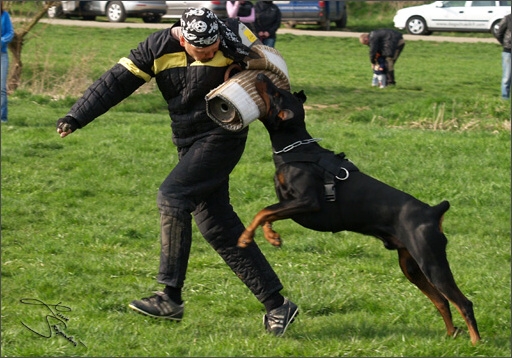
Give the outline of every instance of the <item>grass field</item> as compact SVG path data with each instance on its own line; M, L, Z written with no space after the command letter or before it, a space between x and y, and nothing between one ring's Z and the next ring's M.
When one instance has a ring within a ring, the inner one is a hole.
M97 77L151 32L143 29L85 29L43 25L39 26L24 46L24 84L10 96L10 122L2 127L2 356L481 356L498 357L510 355L510 103L500 100L501 50L498 44L471 44L408 42L396 69L398 86L382 90L370 88L371 74L366 48L353 39L318 38L288 35L279 36L277 46L288 63L293 89L307 92L307 122L311 135L322 138L322 145L335 151L344 151L362 170L433 205L447 198L452 205L442 225L449 240L448 257L458 285L473 302L483 341L473 348L466 333L454 339L446 337L443 321L429 300L400 273L396 253L384 249L378 240L347 232L332 234L309 231L288 220L274 224L285 242L281 250L268 245L259 231L257 241L283 282L283 293L299 305L301 313L282 339L265 334L261 321L263 308L195 230L185 291L186 309L184 321L178 324L147 319L128 310L127 303L161 288L155 281L159 253L158 214L155 203L158 186L177 160L164 103L152 83L82 130L62 140L55 134L55 121L69 110L77 96ZM248 223L257 210L276 201L272 181L273 169L269 139L259 122L251 125L247 149L231 180L232 203L243 222ZM453 310L456 325L467 330L459 314ZM67 323L65 331L60 334L50 326ZM47 307L25 299L37 299L57 306Z

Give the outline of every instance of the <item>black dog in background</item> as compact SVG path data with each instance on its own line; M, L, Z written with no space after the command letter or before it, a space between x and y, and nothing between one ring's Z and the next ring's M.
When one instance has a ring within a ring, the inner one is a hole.
M449 301L458 309L468 326L471 341L474 345L480 338L471 302L464 295L456 285L446 257L447 240L441 228L443 216L450 205L446 200L435 206L429 206L408 194L387 185L359 171L356 166L341 155L337 155L321 147L306 131L304 106L306 98L303 92L293 94L278 88L264 74L259 74L256 80L256 88L265 103L267 111L265 118L260 118L269 133L274 153L274 161L276 166L275 185L279 202L261 209L239 239L238 246L243 248L253 241L256 228L262 226L265 238L274 246L281 246L280 236L272 228L272 222L289 218L301 225L312 230L337 232L345 230L373 236L383 241L385 248L398 251L400 267L407 278L414 284L434 303L444 320L448 335L454 336L460 331L453 324Z

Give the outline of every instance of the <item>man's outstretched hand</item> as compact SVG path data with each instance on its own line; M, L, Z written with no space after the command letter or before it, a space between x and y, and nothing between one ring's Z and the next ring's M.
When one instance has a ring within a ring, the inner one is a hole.
M75 118L68 116L61 118L56 122L57 132L61 138L63 138L70 134L80 127L79 123L77 122Z

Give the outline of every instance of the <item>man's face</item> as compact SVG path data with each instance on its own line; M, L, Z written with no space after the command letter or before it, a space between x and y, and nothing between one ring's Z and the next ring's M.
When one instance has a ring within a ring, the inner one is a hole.
M186 52L191 56L194 60L202 62L206 62L212 59L215 55L215 54L219 49L220 43L220 39L213 44L209 46L205 47L196 47L187 42L183 36L180 36L180 45L184 47Z

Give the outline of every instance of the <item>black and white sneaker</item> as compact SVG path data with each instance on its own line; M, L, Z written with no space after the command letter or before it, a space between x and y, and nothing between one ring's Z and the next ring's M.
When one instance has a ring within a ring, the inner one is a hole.
M155 295L150 297L132 301L129 305L130 308L142 314L156 318L160 318L178 321L182 319L184 312L184 304L179 305L170 299L168 295L163 292L155 292Z
M299 314L298 307L294 303L285 298L283 305L277 308L272 310L268 313L264 315L263 320L265 327L268 332L272 333L277 336L283 335L288 327L294 320L295 316Z

